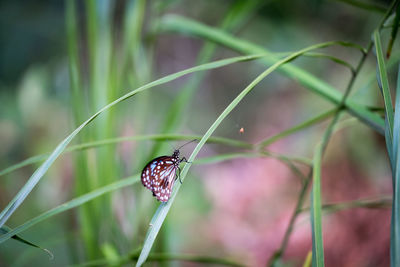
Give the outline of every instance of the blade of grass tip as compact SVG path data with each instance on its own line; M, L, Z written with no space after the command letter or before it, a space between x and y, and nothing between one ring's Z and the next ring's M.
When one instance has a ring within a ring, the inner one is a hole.
M139 174L122 179L118 181L108 185L101 187L90 192L86 194L82 195L62 204L43 213L27 221L21 225L15 228L7 233L0 235L0 243L3 243L14 235L18 234L28 229L36 224L56 215L71 209L79 206L103 195L134 184L139 182Z
M377 64L377 70L378 84L381 90L382 95L383 95L386 114L389 126L390 136L393 136L393 109L390 91L385 62L384 61L384 57L383 55L380 34L377 29L374 33L374 41L376 50Z
M393 133L393 146L392 148L393 160L396 164L392 166L393 178L393 193L392 208L391 231L391 247L390 251L391 259L391 266L400 266L400 204L399 202L400 198L400 147L398 143L400 136L400 74L400 67L399 65L395 102L394 124Z
M313 178L313 182L311 196L311 216L312 238L312 266L322 267L324 264L323 238L322 234L321 201L321 162L322 158L323 148L321 143L319 143L316 148L314 156Z
M14 235L10 237L20 242L32 247L37 248L43 251L48 254L50 260L52 260L54 257L54 255L47 249L40 247L40 246L33 243L24 239L17 235ZM3 234L5 234L11 231L12 231L12 229L5 225L4 225L0 228L0 232Z
M162 18L161 29L166 32L181 32L181 33L200 37L217 43L244 54L265 53L268 55L262 60L263 64L271 65L279 61L274 55L263 47L254 44L237 38L219 29L208 26L193 20L188 19L181 16L173 15L168 14ZM343 96L341 93L330 85L304 70L291 64L287 64L278 69L280 72L297 81L306 88L332 102L336 104L340 103ZM363 121L378 132L384 135L384 121L380 116L370 111L364 106L354 102L350 99L347 99L345 104L346 110ZM357 47L361 52L366 53L365 49ZM341 42L341 46L348 44Z
M0 228L15 211L28 195L58 157L72 140L81 130L98 116L105 111L140 92L155 86L163 84L176 79L190 73L196 72L197 71L213 69L221 67L238 62L252 60L262 57L263 55L254 55L248 56L236 57L212 62L204 64L178 72L171 74L142 86L126 94L107 105L102 108L83 123L61 142L42 165L36 170L17 194L2 211L0 214Z
M335 43L329 42L314 45L301 50L277 62L270 67L254 79L225 109L210 127L201 139L188 159L189 162L193 162L200 150L211 135L226 117L255 86L267 76L284 64L289 62L309 51L333 45ZM181 185L180 183L176 183L170 198L167 203L161 203L159 207L156 211L150 223L149 229L146 235L145 241L136 266L141 266L146 261L157 235L172 205ZM183 182L191 164L186 164L183 169L180 177Z

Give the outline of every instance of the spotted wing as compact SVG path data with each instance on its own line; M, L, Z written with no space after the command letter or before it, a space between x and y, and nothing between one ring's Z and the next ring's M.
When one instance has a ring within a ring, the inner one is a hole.
M166 168L160 172L160 174L159 179L155 180L155 183L153 189L153 193L159 201L164 202L168 201L169 198L172 192L173 184L174 186L176 172L177 168L175 165L171 165Z
M144 168L141 175L141 181L144 186L150 190L153 191L154 180L158 179L159 171L164 164L164 163L166 159L164 158L169 158L166 156L163 156L156 158L148 163Z
M141 176L141 181L144 186L150 190L152 190L152 186L154 178L154 171L153 173L154 167L152 166L157 163L157 159L155 159L148 163L143 170Z
M163 156L155 159L149 162L145 167L142 172L141 177L141 181L143 185L147 188L152 191L153 195L160 201L165 202L168 200L170 195L172 191L172 187L174 183L176 171L177 167L175 166L173 158L169 156Z

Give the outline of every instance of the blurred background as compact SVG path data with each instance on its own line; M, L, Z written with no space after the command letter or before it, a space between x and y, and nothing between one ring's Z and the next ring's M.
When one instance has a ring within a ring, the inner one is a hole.
M189 36L165 27L163 20L172 14L183 16L223 31L277 53L293 51L318 43L335 40L350 41L366 47L390 1L370 1L375 9L367 9L347 3L353 1L230 1L226 0L210 1L142 1L44 1L0 1L0 170L33 156L49 152L81 123L102 107L135 88L169 74L214 60L240 55L229 48L207 42L206 38ZM304 181L285 164L273 157L251 157L237 156L225 161L194 162L156 241L152 251L226 258L250 266L265 266L280 248ZM324 204L351 203L343 208L335 206L324 213L323 226L326 266L389 266L390 212L391 176L383 136L346 114L341 118L347 122L334 134L324 157L322 175L322 200ZM79 207L48 219L21 233L21 237L49 250L55 255L52 261L40 250L14 240L0 244L0 266L55 266L86 263L101 259L109 260L121 258L138 250L143 243L149 222L159 204L139 182L98 198ZM250 61L187 76L144 92L117 105L95 120L79 134L73 144L78 144L113 138L170 133L178 135L203 135L224 109L267 66L257 61ZM168 155L189 139L177 140L160 140L126 141L63 154L53 165L6 225L13 227L73 198L140 172L148 161L157 156ZM332 109L334 105L302 86L295 80L276 72L261 82L222 123L213 135L255 144L317 115ZM311 160L315 146L320 140L329 120L325 120L267 146L268 151ZM308 211L297 216L287 247L279 261L280 266L301 266L311 248L311 230ZM349 69L326 58L302 57L292 63L343 92L352 76ZM370 107L381 107L381 96L376 83L375 57L370 53L356 81L351 96L352 100ZM5 207L41 163L36 163L0 176L0 208ZM239 147L211 143L205 145L198 158L204 158L249 151ZM337 46L323 50L356 66L362 54L354 49ZM399 54L396 43L387 66L394 82ZM188 157L196 145L192 144L181 149L182 155ZM361 207L354 200L370 200L377 205ZM160 265L196 266L185 262L173 261ZM307 176L308 166L296 164L303 174ZM385 30L382 39L386 43L391 30ZM309 194L307 190L303 207L308 208Z

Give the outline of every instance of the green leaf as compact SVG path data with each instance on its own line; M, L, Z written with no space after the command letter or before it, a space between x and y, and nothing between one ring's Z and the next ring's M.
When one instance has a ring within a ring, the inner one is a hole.
M326 42L328 43L317 44L301 50L277 62L270 67L258 76L234 99L225 109L210 127L198 143L188 160L189 162L193 162L202 147L219 125L240 102L258 83L271 73L283 65L295 59L305 53L313 50L338 44L335 42ZM151 221L150 226L145 239L143 247L136 266L141 266L146 261L157 235L171 207L180 188L181 184L177 183L174 187L174 189L168 202L160 204ZM183 169L180 177L183 182L190 168L191 164L186 164Z
M43 251L48 254L48 255L51 261L54 257L54 255L48 250L44 248L40 247L40 246L33 243L24 239L17 235L13 235L10 237L29 246L31 246L39 249ZM12 231L12 229L5 225L3 225L0 229L0 233L2 234L6 234Z
M321 143L316 146L314 157L313 176L313 182L311 196L311 216L312 238L312 266L320 267L324 266L323 236L322 235L321 200L321 164L323 148Z
M183 76L194 72L218 68L239 62L253 60L261 57L265 55L254 55L250 56L245 56L226 59L204 64L178 72L171 74L142 86L126 94L107 105L102 108L83 123L61 142L42 165L36 170L17 194L2 211L0 214L0 227L3 226L8 219L22 203L35 186L40 180L58 157L65 150L67 146L78 133L98 116L105 111L140 92L144 91L155 86L169 82Z

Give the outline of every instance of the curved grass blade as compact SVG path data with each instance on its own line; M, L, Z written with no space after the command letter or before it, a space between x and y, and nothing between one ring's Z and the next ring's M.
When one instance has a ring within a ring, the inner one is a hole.
M275 55L264 48L243 40L234 37L221 30L207 26L198 22L176 15L167 15L162 18L161 29L165 31L180 32L185 34L197 36L215 42L244 54L265 53L268 55L262 61L264 64L271 65L278 61ZM336 104L340 103L343 96L340 92L325 82L300 68L290 64L287 64L279 68L280 71L289 77L294 79L307 88L328 100ZM379 133L384 134L384 121L380 116L370 111L365 107L347 98L345 103L345 107L350 113L359 118ZM353 44L351 45L365 53L365 49ZM350 45L349 43L341 42L342 45Z
M350 73L355 73L356 70L355 69L351 64L346 61L336 57L332 56L328 54L322 53L307 53L303 55L306 57L325 58L335 63L342 65L347 68L352 72ZM274 57L275 56L278 58L289 55L289 54L293 52L284 52L280 53L274 53Z
M394 117L393 110L391 95L388 80L386 66L384 60L382 49L381 41L379 32L377 29L374 33L374 41L376 50L377 64L377 72L378 84L381 90L382 95L383 95L386 114L386 118L387 118L389 126L389 135L393 137L393 121Z
M259 149L263 149L269 145L279 140L299 131L313 125L322 121L335 114L336 109L333 109L316 116L295 126L281 132L260 142L256 145Z
M349 63L346 61L336 57L332 56L328 54L320 53L307 53L306 56L309 57L325 58L330 60L347 68L352 72L350 73L355 73L356 71L354 67Z
M322 234L321 201L321 164L323 149L322 143L319 143L316 148L314 156L313 177L313 182L311 196L311 216L312 238L312 266L320 267L324 266L324 262L323 239Z
M253 60L261 57L265 55L254 55L248 56L237 57L216 61L191 68L166 76L142 86L126 94L107 105L102 108L83 123L61 142L42 165L37 169L17 194L2 211L0 214L0 227L3 226L8 219L25 199L34 187L40 180L54 162L72 140L81 130L98 116L105 111L140 92L155 86L163 84L188 74L198 71L213 69L239 62Z
M229 160L241 158L250 158L269 157L274 158L281 161L287 162L287 161L299 163L308 166L309 166L313 163L307 158L301 157L295 157L287 156L275 153L264 151L262 152L252 152L234 153L220 154L215 156L200 158L196 159L193 163L194 164L213 164Z
M301 50L277 62L270 67L258 76L234 99L225 109L209 128L197 145L188 160L189 162L193 162L200 150L211 135L228 115L240 102L258 83L271 73L283 65L295 59L305 53L317 49L329 46L336 45L335 41L326 43L317 44ZM143 247L136 266L141 266L146 260L150 252L151 248L162 225L171 207L180 188L181 184L177 183L174 187L174 189L168 202L160 204L159 208L156 211L150 223L150 226L145 239ZM180 177L183 182L190 168L190 164L186 164L183 169Z
M399 67L397 82L396 95L395 102L394 125L393 130L392 155L393 161L396 165L392 165L393 179L393 192L392 210L392 214L391 241L391 266L400 266L400 200L400 148L399 144L400 134L400 65Z
M40 246L33 243L24 239L17 235L14 235L10 237L29 246L37 248L43 251L48 254L50 260L52 260L54 257L54 255L47 249L40 247ZM7 233L12 231L12 229L5 225L0 228L0 233L3 234L7 234Z
M10 238L14 235L18 234L24 231L38 223L51 217L63 212L79 206L104 194L109 193L124 187L130 186L138 182L139 182L139 174L132 176L102 187L80 196L60 205L41 214L27 221L23 224L15 228L7 233L0 236L0 243L2 243Z
M127 141L132 141L155 140L159 141L172 140L176 141L185 140L191 140L195 139L199 140L202 136L188 135L162 134L154 135L131 136L114 138L106 139L74 145L71 146L65 149L62 153L71 152L89 149L107 145L114 144ZM51 153L45 153L47 154L42 154L31 157L20 162L10 166L0 171L0 177L23 167L33 164L41 162L47 158ZM221 137L212 137L206 142L211 143L225 145L234 147L239 148L250 149L254 148L252 144L233 139Z

